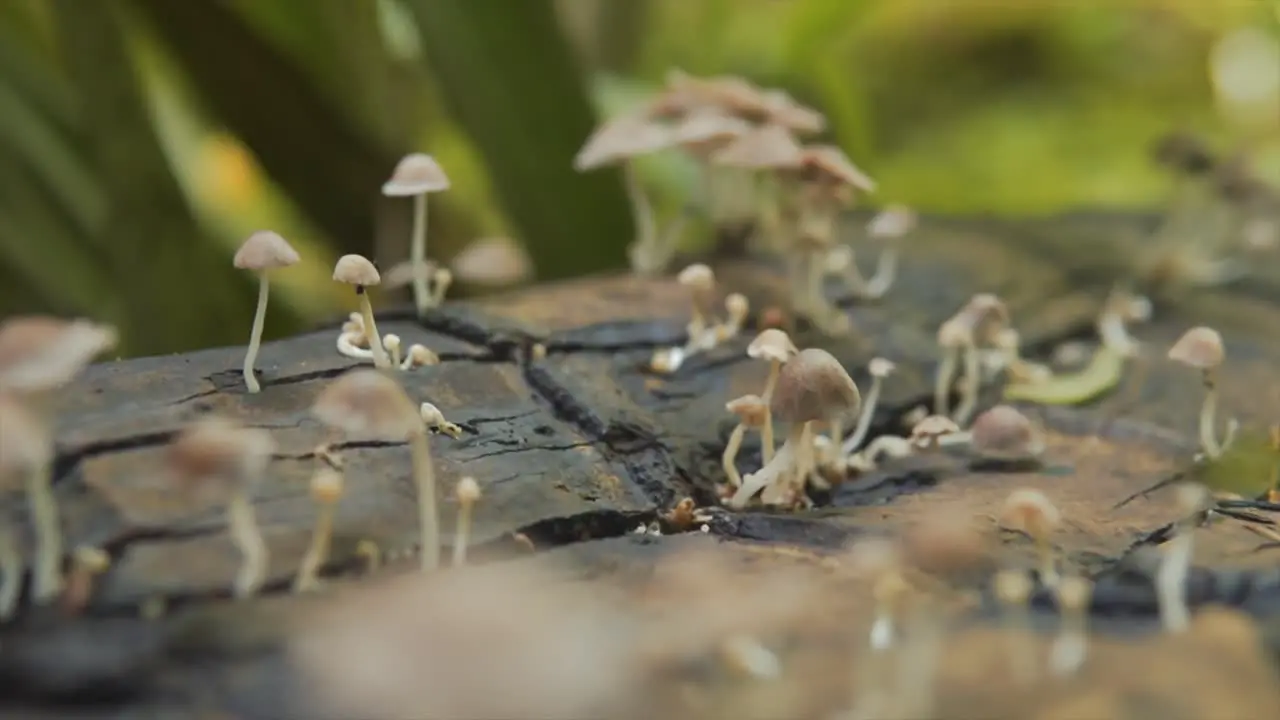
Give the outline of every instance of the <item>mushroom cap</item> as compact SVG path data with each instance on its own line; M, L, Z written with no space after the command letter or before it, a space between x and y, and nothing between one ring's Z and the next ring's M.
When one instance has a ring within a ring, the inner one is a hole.
M115 328L80 319L70 321L46 316L16 316L0 322L0 388L22 392L39 392L54 389L67 383L99 354L115 346L118 338Z
M999 520L1001 526L1006 528L1024 532L1034 537L1040 537L1052 531L1061 523L1062 517L1059 510L1043 492L1029 488L1019 488L1010 493L1003 504Z
M913 231L918 223L917 215L912 209L904 205L890 205L874 216L867 226L867 232L871 237L882 238L899 238Z
M842 149L833 145L812 145L803 148L801 152L801 169L821 182L831 182L847 185L866 193L875 192L877 184L861 170L855 166Z
M944 348L957 348L973 344L974 340L973 328L966 318L960 316L956 316L949 319L940 325L937 334L937 343Z
M972 446L981 455L995 458L1018 459L1038 456L1043 450L1043 439L1039 430L1025 415L1010 405L998 405L976 416L970 428Z
M684 110L689 111L710 107L721 109L735 115L755 115L764 111L768 105L762 90L741 76L724 75L708 77L697 77L677 68L671 68L666 72L665 81L668 92L684 100Z
M375 286L381 284L381 277L377 269L371 261L361 255L355 254L349 254L341 256L335 265L333 276L333 281L359 286Z
M871 360L868 365L868 371L871 376L881 378L887 377L894 372L896 368L896 364L886 358L876 357Z
M396 380L374 369L360 369L345 374L324 388L313 403L312 414L325 424L352 435L387 440L402 440L421 430L423 421Z
M510 239L501 237L491 237L473 240L450 261L453 276L466 283L495 287L514 285L528 280L533 275L533 264L523 247Z
M271 270L291 266L300 262L300 257L294 248L277 232L266 230L261 230L253 233L245 240L234 256L233 264L237 269L259 271Z
M422 402L419 408L419 416L424 424L429 427L436 427L444 425L448 422L443 413L437 406L429 402Z
M410 285L416 276L428 281L432 279L437 267L434 261L426 260L421 264L419 271L415 274L415 268L412 260L405 260L394 265L380 276L381 281L380 286L386 289L393 289Z
M694 263L684 268L677 276L677 282L682 285L700 291L709 291L713 289L715 281L714 273L708 265L701 263Z
M9 393L0 392L0 489L12 489L20 486L27 471L45 465L53 454L53 438L48 426L17 397Z
M909 440L915 445L928 444L936 438L961 432L960 426L947 416L939 415L928 415L915 424L912 428Z
M992 583L994 593L1000 602L1006 604L1021 604L1026 602L1034 590L1034 583L1026 571L1010 569L999 570L994 576Z
M1010 318L1006 303L996 295L990 293L979 293L972 296L961 312L966 315L972 317L974 328L991 320L1000 325L1008 325Z
M481 489L474 477L466 476L459 480L455 490L456 497L460 503L473 503L478 501L481 496Z
M187 492L211 499L221 500L233 491L246 489L262 479L277 445L268 431L244 426L225 418L212 416L198 420L179 433L166 447L164 459L165 473L170 484Z
M1169 359L1200 370L1211 370L1221 365L1225 359L1225 351L1220 334L1214 329L1203 326L1188 329L1170 349L1167 355Z
M825 350L812 348L801 351L782 366L771 403L771 412L780 422L799 423L813 421L825 421L857 412L861 405L861 395L854 381L835 357Z
M670 147L675 141L669 128L636 115L624 115L605 122L591 135L574 159L574 168L580 172L607 166L636 156L648 154Z
M725 297L725 308L727 313L732 317L746 317L750 306L749 301L745 295L741 293L731 293Z
M672 128L673 141L681 146L698 148L727 142L742 136L751 130L752 126L746 121L716 108L694 109Z
M786 128L779 125L769 124L757 128L736 138L714 154L711 159L717 164L754 170L789 169L796 169L800 167L804 156L800 145Z
M431 155L415 152L405 156L397 163L390 177L382 186L383 195L389 197L398 197L413 196L448 190L451 186L450 181L440 165Z
M785 331L777 328L767 328L758 334L747 347L747 355L752 358L768 360L778 362L786 362L799 353L798 349Z
M738 416L740 422L751 427L759 427L765 424L768 408L760 396L753 394L747 394L729 401L726 405L726 410Z
M797 133L810 134L822 132L826 126L826 119L823 114L798 102L786 91L777 89L763 91L762 95L763 105L767 121L783 126Z
M1056 589L1057 601L1060 606L1069 611L1079 612L1087 608L1091 601L1093 589L1093 583L1086 578L1075 575L1070 575L1060 578Z
M330 467L321 467L312 477L310 481L310 492L313 500L318 503L328 504L336 502L341 496L344 490L345 479L342 473Z

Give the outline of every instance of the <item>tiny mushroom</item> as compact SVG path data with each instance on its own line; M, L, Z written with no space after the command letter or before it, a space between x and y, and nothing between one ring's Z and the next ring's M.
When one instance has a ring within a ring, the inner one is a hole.
M432 292L431 301L433 305L438 306L443 304L448 290L451 286L453 281L453 274L451 270L441 267L433 270L431 274L432 282Z
M167 446L165 461L168 481L177 489L201 502L226 503L229 533L244 559L233 586L235 597L242 598L254 595L265 581L268 569L268 550L257 524L251 498L253 491L263 480L276 445L270 433L264 430L244 427L230 420L218 417L207 417L194 423L177 435Z
M690 290L692 311L691 318L687 326L690 344L697 345L699 340L711 327L711 310L715 293L715 277L710 267L702 263L695 263L684 268L677 276L677 282Z
M523 247L509 238L491 237L472 241L450 261L452 277L467 285L489 288L500 288L518 285L528 280L534 274L532 261Z
M963 318L957 316L946 321L938 328L937 341L943 352L941 360L936 370L933 413L946 416L950 415L949 400L960 354L964 353L966 368L976 364L975 360L978 356L972 328ZM962 405L969 399L965 396Z
M842 451L846 455L855 451L865 439L869 431L884 379L895 371L896 365L888 359L877 357L871 360L868 365L868 372L872 379L871 386L865 399L859 419L852 435L843 442ZM841 431L837 430L833 432L833 440L840 442Z
M1216 424L1216 409L1217 403L1216 374L1225 359L1225 351L1221 337L1217 331L1209 327L1199 326L1186 331L1167 353L1169 359L1201 371L1206 392L1199 421L1199 431L1201 447L1207 457L1213 459L1221 455L1223 448L1217 437Z
M413 269L412 283L415 306L420 316L431 306L431 298L423 275L426 259L427 215L427 194L448 190L451 184L449 179L437 161L430 155L422 153L410 153L400 160L394 169L391 176L382 186L383 195L389 197L414 197L414 217L412 231L410 263Z
M1014 491L1008 496L1002 508L1000 519L1000 526L1025 533L1034 540L1039 557L1041 582L1050 587L1056 586L1059 580L1051 538L1052 534L1062 522L1061 512L1041 491L1025 488Z
M750 306L747 297L740 293L731 293L725 297L726 322L716 325L715 338L717 342L725 342L739 333L746 321Z
M856 413L861 405L861 395L855 383L837 359L825 350L810 348L800 352L782 367L770 405L771 415L790 425L788 436L781 449L760 471L748 476L730 501L732 507L741 508L758 492L765 490L786 498L792 493L801 497L809 473L815 466L812 432L813 423L831 423L837 418Z
M736 458L746 433L749 429L762 430L766 425L769 417L768 406L762 398L751 393L729 401L725 409L738 417L738 423L731 433L722 456L722 465L731 486L736 488L741 486L741 477L736 467Z
M332 280L354 286L359 301L365 335L370 345L375 366L379 368L390 368L390 362L379 335L367 291L367 287L379 285L381 280L378 270L368 258L355 254L349 254L341 257L336 263Z
M393 368L401 366L401 351L402 341L399 335L390 333L383 336L383 345L389 356L389 360Z
M771 403L782 366L799 352L786 332L777 328L767 328L757 335L748 346L747 354L750 358L769 361L770 365L769 373L762 393L760 397L767 407ZM771 413L767 413L762 435L763 459L766 464L772 459L775 447Z
M53 439L48 424L42 421L34 411L13 394L0 392L0 490L25 489L37 539L34 576L33 599L40 604L53 600L61 590L62 538L54 496L49 480L49 469L53 456ZM22 582L20 573L11 573L7 567L0 588L0 616L14 608ZM17 552L10 543L6 542L7 554ZM7 528L2 528L7 540L13 540Z
M996 573L993 579L993 591L1003 610L1005 630L1008 634L1009 661L1011 673L1020 684L1033 682L1038 673L1035 658L1036 643L1032 626L1029 601L1034 590L1034 582L1024 570L1006 569Z
M1054 675L1067 676L1075 674L1084 663L1087 653L1089 607L1093 591L1093 583L1086 578L1072 575L1062 578L1057 588L1057 602L1061 618L1061 628L1052 646L1050 654L1050 670Z
M419 408L420 417L428 430L435 433L443 434L455 440L460 438L462 433L461 427L447 420L437 406L428 402L422 402Z
M945 415L928 415L914 425L908 438L911 445L916 448L923 451L930 451L938 448L942 445L945 438L963 434L959 425Z
M111 563L109 555L100 548L88 545L83 545L75 548L72 554L72 569L68 576L62 599L62 608L65 613L75 615L83 611L91 599L96 578L107 571Z
M319 572L328 558L331 543L336 505L344 492L344 478L342 474L330 466L319 468L310 481L311 498L318 507L312 538L293 585L293 592L304 592L320 588Z
M419 367L435 365L440 364L440 359L437 354L425 346L417 343L411 345L400 367L404 370L410 370Z
M436 569L439 564L439 524L435 493L435 479L426 424L395 380L375 370L362 369L347 373L328 385L315 400L311 411L321 422L350 434L395 441L407 440L410 446L414 481L417 489L421 537L421 567L424 572Z
M1007 405L998 405L975 417L969 432L970 445L981 460L988 461L1019 463L1037 460L1043 453L1045 445L1042 431L1028 418L1014 407Z
M233 264L237 269L254 271L258 275L259 285L258 299L249 342L244 361L243 375L248 393L260 392L260 385L255 375L255 363L261 340L269 294L269 275L270 271L294 265L301 261L298 253L280 234L271 231L263 230L250 234L233 257Z
M1181 517L1175 525L1174 537L1170 540L1156 573L1155 581L1160 617L1165 631L1171 633L1183 632L1189 627L1190 613L1187 606L1185 586L1192 559L1194 531L1202 512L1209 503L1211 495L1206 486L1195 483L1181 483L1176 488L1176 501Z
M465 565L468 545L472 522L473 506L481 499L481 490L478 483L473 477L463 477L458 483L455 492L459 505L452 559L454 567Z

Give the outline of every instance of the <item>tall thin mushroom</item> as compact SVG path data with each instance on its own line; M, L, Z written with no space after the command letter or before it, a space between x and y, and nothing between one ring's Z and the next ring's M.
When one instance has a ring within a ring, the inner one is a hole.
M377 268L366 258L357 254L349 254L341 257L334 266L333 281L353 285L359 302L366 337L370 347L375 367L382 368L390 368L391 364L378 331L366 288L380 284L381 278Z
M294 265L300 261L299 255L285 239L275 232L263 230L252 234L246 239L233 258L234 268L256 272L259 280L259 294L250 339L243 364L243 375L247 391L252 394L260 391L260 385L255 374L255 363L261 340L269 294L269 275L270 271Z
M435 479L426 425L417 410L396 381L376 370L360 369L346 374L329 384L319 395L312 406L312 414L324 423L351 435L391 441L409 441L414 479L417 490L421 537L421 568L425 573L439 567L440 553L439 522L435 489Z
M766 360L770 363L769 373L761 397L767 409L771 402L782 366L799 352L785 331L775 328L766 328L748 345L747 355L753 359ZM762 431L762 458L766 464L772 459L775 451L774 432L771 412L766 410L765 422Z
M447 190L452 186L449 179L437 161L430 155L422 153L410 153L400 160L394 169L391 176L382 186L382 194L387 197L413 197L414 209L410 256L412 284L415 307L420 317L432 304L432 297L427 286L425 270L426 252L428 194Z
M741 477L736 466L736 458L747 431L751 429L760 430L767 425L768 413L768 405L758 396L749 394L730 400L725 409L738 417L738 423L731 433L722 456L722 466L731 486L736 488L741 486Z
M1186 331L1167 353L1169 359L1201 371L1203 384L1206 391L1199 420L1199 435L1202 448L1208 459L1216 459L1223 451L1222 443L1217 439L1216 420L1217 395L1216 372L1225 359L1225 351L1220 334L1212 328L1201 326Z
M54 569L52 574L44 577L36 601L41 602L52 600L60 589L61 536L56 514L47 511L52 505L52 493L34 481L49 465L53 452L52 438L47 426L14 395L0 392L0 488L5 490L25 487L29 495L36 532L41 541L37 546L36 574ZM0 562L4 575L0 582L0 619L7 618L15 609L22 582L22 563L15 546L13 534L8 527L0 527ZM46 542L46 538L54 538L54 543ZM45 527L52 521L53 528Z

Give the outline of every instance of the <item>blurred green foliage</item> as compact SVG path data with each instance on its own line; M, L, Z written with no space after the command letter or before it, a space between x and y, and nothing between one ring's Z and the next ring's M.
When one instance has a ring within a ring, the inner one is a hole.
M599 118L635 103L673 66L698 74L734 73L786 90L829 115L832 137L881 182L881 198L945 212L1046 213L1076 206L1143 206L1160 200L1166 181L1147 163L1147 145L1156 134L1177 127L1201 131L1224 146L1248 140L1264 171L1280 172L1280 144L1271 133L1232 126L1217 108L1208 64L1215 42L1245 24L1280 36L1280 3L1272 0L1042 0L1035 2L896 0L10 0L0 4L0 311L82 314L119 324L131 355L243 341L251 322L252 284L229 266L237 242L254 229L268 225L291 238L307 262L281 274L267 335L284 333L343 308L350 298L327 280L336 254L359 251L388 266L406 256L409 203L382 199L377 189L399 156L414 149L436 154L453 179L453 190L432 197L430 254L445 259L478 234L507 233L524 241L544 279L622 267L631 225L616 173L574 174L570 158ZM664 155L641 163L642 175L665 205L681 203L694 185L691 166Z

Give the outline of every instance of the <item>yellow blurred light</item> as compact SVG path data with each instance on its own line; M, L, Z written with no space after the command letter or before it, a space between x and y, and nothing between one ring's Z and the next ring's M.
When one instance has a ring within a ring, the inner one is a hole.
M207 182L206 189L212 202L220 205L243 206L249 204L258 192L258 179L253 158L243 145L230 136L218 132L207 137L203 144L202 159L207 171Z

